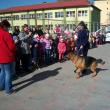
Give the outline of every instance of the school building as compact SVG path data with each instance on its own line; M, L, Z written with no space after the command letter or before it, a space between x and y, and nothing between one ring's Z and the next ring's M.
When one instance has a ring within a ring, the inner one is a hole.
M100 9L101 9L101 21L100 21L102 26L105 26L103 25L108 26L109 25L110 27L110 0L95 0L94 3L94 5Z
M51 30L53 29L55 25L59 24L62 26L68 26L71 31L80 21L84 21L87 25L87 26L91 32L94 31L98 30L100 27L100 12L101 10L86 0L70 0L68 1L62 1L50 3L43 2L45 3L31 5L27 6L18 6L5 9L0 10L0 21L4 19L7 19L11 23L12 29L16 26L20 26L18 27L22 28L23 24L27 24L31 26L32 27L37 25L38 26L42 26L43 30L44 29L47 27Z

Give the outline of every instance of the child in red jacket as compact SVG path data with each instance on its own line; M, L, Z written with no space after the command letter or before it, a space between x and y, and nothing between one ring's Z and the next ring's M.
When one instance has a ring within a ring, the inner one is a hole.
M64 56L64 54L66 51L66 45L63 38L60 38L59 40L58 47L59 59L60 63L61 62Z

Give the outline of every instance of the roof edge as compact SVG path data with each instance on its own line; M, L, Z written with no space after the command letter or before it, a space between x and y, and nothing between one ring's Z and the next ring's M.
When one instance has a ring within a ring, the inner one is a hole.
M100 9L95 6L88 1L86 0L77 0L79 1L75 0L73 1L60 2L56 2L44 3L29 5L21 6L12 7L0 10L0 14L7 13L23 12L33 11L37 10L35 11L40 10L56 9L65 8L78 7L82 7L80 6L85 7L91 6L98 9L99 11Z

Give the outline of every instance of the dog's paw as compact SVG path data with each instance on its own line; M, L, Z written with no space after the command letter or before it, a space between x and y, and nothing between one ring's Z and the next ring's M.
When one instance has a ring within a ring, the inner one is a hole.
M94 73L96 74L92 74L92 77L94 77L98 74Z
M76 79L80 79L80 76L76 76Z

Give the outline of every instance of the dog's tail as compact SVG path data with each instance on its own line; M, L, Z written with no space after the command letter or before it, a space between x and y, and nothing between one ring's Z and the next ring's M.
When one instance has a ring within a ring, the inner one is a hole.
M96 61L98 65L99 64L104 65L105 63L106 62L101 59L97 59Z

